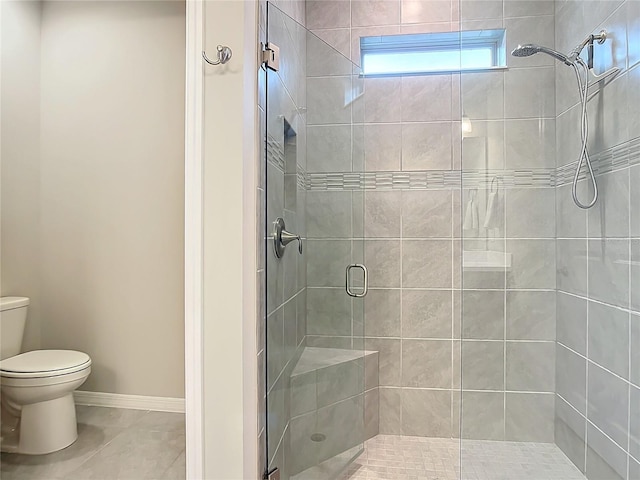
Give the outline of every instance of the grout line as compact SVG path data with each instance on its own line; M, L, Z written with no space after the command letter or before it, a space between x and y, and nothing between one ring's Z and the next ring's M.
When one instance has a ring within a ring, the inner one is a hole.
M562 347L583 359L589 364L593 365L605 371L611 375L624 382L624 383L636 388L640 388L640 385L636 385L631 381L616 373L604 366L598 363L584 355L580 353L563 343L558 340L557 344ZM587 343L587 350L588 348L588 341Z

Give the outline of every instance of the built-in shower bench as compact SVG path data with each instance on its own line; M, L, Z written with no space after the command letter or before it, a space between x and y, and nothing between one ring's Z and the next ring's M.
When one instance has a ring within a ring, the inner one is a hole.
M329 348L305 347L300 356L290 376L290 410L291 414L290 429L290 441L296 448L296 456L291 465L293 476L319 463L332 463L332 458L338 464L344 461L344 454L351 451L365 440L378 434L378 406L379 402L378 361L378 352Z

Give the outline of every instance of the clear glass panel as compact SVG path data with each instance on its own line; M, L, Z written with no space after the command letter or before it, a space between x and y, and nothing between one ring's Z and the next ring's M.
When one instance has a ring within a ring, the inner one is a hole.
M282 479L332 479L337 477L362 450L364 438L364 386L363 299L347 295L345 280L348 265L363 263L363 211L361 193L347 188L328 188L332 174L361 168L362 155L355 137L362 127L356 125L363 90L358 70L345 57L310 33L273 5L268 4L268 41L278 46L280 53L280 71L267 70L266 175L266 202L267 256L266 285L267 461L269 468L279 467ZM300 236L303 247L300 255L296 239L287 245L281 259L274 252L274 220L283 218L288 232ZM350 287L356 294L364 288L362 269L355 266L351 271Z
M461 230L462 234L462 318L461 327L462 399L461 422L461 473L463 479L521 478L525 480L582 479L590 456L585 434L597 442L603 440L588 430L588 409L595 413L593 396L604 395L600 384L586 396L593 369L587 366L587 344L594 346L587 330L587 289L592 290L592 253L588 235L594 221L603 214L599 207L588 213L573 205L570 186L580 141L577 93L571 68L542 53L525 57L507 57L508 70L461 74L462 150ZM502 2L476 2L461 0L461 23L481 23L487 28L506 27L507 53L520 44L537 43L566 53L596 26L595 15L587 23L574 3L510 0ZM616 355L614 344L604 345L605 340L615 328L611 311L609 332L599 332L598 349L606 359ZM596 408L607 422L628 406L624 400L623 405L601 404ZM628 478L613 476L599 464L588 478ZM628 272L611 279L611 285L626 281ZM611 445L597 444L600 456ZM628 336L624 356L629 364ZM608 2L591 2L598 9ZM628 398L626 389L622 395L615 398ZM624 322L629 323L628 306Z

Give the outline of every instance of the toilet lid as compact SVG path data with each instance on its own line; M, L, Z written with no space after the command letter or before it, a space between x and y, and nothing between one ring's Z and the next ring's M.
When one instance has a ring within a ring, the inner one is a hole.
M70 350L36 350L17 355L0 361L0 374L5 377L19 377L24 378L52 376L61 375L75 372L91 366L91 359L86 353Z

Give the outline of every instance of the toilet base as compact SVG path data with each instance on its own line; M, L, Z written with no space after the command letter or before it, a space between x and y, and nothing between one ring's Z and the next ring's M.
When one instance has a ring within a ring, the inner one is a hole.
M78 437L74 399L73 394L69 393L65 396L50 400L22 406L19 424L18 445L3 441L2 451L31 455L48 454L62 449L74 443Z

